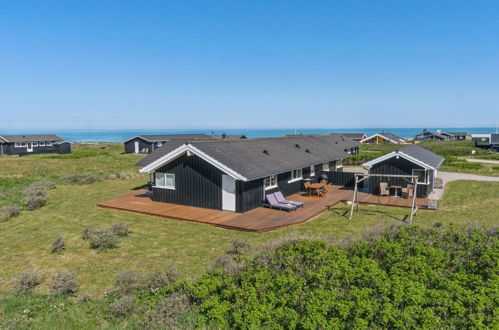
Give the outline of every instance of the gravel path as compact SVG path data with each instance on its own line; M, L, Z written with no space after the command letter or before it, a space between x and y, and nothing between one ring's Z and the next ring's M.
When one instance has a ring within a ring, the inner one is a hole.
M438 177L442 179L445 186L448 182L460 180L485 181L494 181L499 182L499 177L495 177L479 175L463 173L447 172L438 172Z
M474 163L478 163L493 164L499 165L499 160L492 160L478 159L474 159L466 158L466 161Z

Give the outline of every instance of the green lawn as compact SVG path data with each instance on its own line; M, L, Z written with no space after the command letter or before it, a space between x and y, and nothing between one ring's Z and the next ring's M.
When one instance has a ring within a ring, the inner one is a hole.
M229 249L233 240L237 238L247 239L257 247L284 235L326 236L335 240L360 237L363 232L379 225L402 221L408 211L404 209L363 205L351 221L343 215L347 210L347 205L340 205L309 222L266 233L248 233L216 228L202 224L178 221L95 207L97 203L128 192L144 183L145 179L142 175L136 175L133 164L138 160L137 156L120 154L121 149L114 145L107 144L104 149L85 146L77 148L75 155L83 153L83 157L33 156L17 158L0 158L0 174L7 183L3 205L15 202L20 190L30 182L48 179L58 183L57 188L49 191L49 204L36 211L23 211L21 215L0 224L0 265L0 291L9 292L14 278L24 270L35 269L45 272L48 277L51 272L62 269L71 269L77 273L81 292L99 295L114 282L115 275L125 269L154 270L173 264L187 279L194 279L210 267L216 257ZM498 183L454 182L449 187L439 211L419 211L415 223L431 226L438 222L445 224L466 224L472 222L491 223L499 218ZM87 242L80 237L84 226L106 227L115 222L131 223L132 233L121 240L118 248L100 253L90 249ZM93 173L104 175L117 172L130 173L125 179L107 180L88 185L76 186L62 184L60 176L77 173ZM60 255L50 253L50 245L59 236L65 237L66 251ZM45 294L48 290L46 284L42 284L36 291Z

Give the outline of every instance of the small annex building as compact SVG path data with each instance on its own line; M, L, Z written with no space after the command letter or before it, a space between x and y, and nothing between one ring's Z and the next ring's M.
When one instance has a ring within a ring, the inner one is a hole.
M49 134L51 135L4 135L0 136L0 156L7 155L21 156L30 154L51 153L66 154L71 152L72 143L63 140L60 136Z
M323 171L336 171L342 169L341 164L342 159L358 153L359 143L339 135L304 135L273 138L222 140L218 139L204 140L172 140L160 149L153 152L138 163L141 173L147 173L151 197L155 201L228 211L245 212L261 206L266 194L280 191L286 196L302 191L304 180L318 180Z
M413 175L418 176L417 197L422 198L426 198L433 191L435 184L435 179L444 160L444 158L436 154L416 145L409 145L400 148L397 150L363 164L363 166L369 174L379 174L388 175L385 177L370 177L368 181L368 187L369 193L377 194L380 186L380 182L386 182L404 187L410 182L399 177L389 177L389 175Z

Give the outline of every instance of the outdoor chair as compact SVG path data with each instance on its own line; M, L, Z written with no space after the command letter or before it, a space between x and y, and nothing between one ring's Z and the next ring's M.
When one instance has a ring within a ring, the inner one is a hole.
M304 187L306 191L306 195L309 196L311 196L311 193L310 182L304 182Z
M410 184L408 184L406 188L402 188L402 197L405 198L412 198L414 193L414 185Z
M304 205L304 203L295 201L286 200L282 193L279 191L275 193L274 194L274 195L279 203L287 204L291 204L296 206L299 207L303 207Z
M388 183L386 182L380 182L379 189L379 195L382 196L390 196L389 188L388 187Z
M264 203L263 206L268 207L272 209L284 210L289 212L292 211L296 210L298 207L294 205L288 204L279 203L273 193L272 194L266 195L266 198L268 203Z

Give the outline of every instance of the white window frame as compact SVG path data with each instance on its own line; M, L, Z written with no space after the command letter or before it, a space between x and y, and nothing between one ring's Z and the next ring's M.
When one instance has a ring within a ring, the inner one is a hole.
M315 175L315 165L311 165L310 168L310 177L316 176Z
M276 173L272 175L268 176L263 179L264 190L268 190L279 187L278 186L278 182ZM274 180L274 184L273 182Z
M32 142L32 147L38 147L38 142L36 141L34 142Z
M20 144L21 143L16 142L15 145L16 149L17 148L21 147Z
M325 171L330 171L330 163L328 162L324 163L322 165L322 170Z
M47 141L46 144L46 146L52 146L52 142L51 141Z
M157 144L158 147L161 147L163 143L160 141L158 141Z
M424 171L425 175L425 182L420 182L418 179L418 184L428 185L430 182L429 177L429 173L427 169L412 169L412 173L413 177L415 174L416 176L415 171Z
M343 166L342 162L343 160L344 159L340 159L336 161L336 169L342 168Z
M20 145L22 147L26 147L27 145L27 143L25 142L21 142Z
M156 172L155 175L155 183L154 181L155 186L153 187L165 189L175 190L175 175L171 173L166 173ZM164 178L164 185L162 185L158 184L158 177L160 177L163 176ZM167 185L167 177L171 177L173 180L173 185Z
M287 182L289 183L301 180L303 179L303 171L300 167L300 169L296 169L291 171L291 179Z
M45 142L43 141L39 141L39 146L45 146Z

